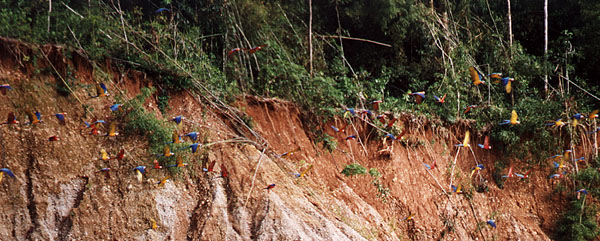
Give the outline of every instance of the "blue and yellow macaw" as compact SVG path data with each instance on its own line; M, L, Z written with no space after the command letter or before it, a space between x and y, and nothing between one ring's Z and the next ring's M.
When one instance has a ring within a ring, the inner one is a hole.
M103 120L98 120L94 119L93 118L92 123L87 123L89 122L84 121L84 123L86 126L86 128L91 128L95 127L96 124L100 123L104 124L106 122Z
M435 95L434 96L434 100L435 98L436 102L441 104L445 103L445 99L447 95L448 94L444 94L442 98L441 96L441 98Z
M188 163L184 163L183 161L183 157L182 155L178 155L176 159L177 163L172 165L167 166L170 167L184 167L188 165Z
M517 112L514 110L512 110L511 115L511 116L510 120L505 120L502 122L498 124L500 125L504 125L509 124L513 125L520 124L520 121L517 120L518 118Z
M403 218L402 222L403 221L413 221L414 219L414 213L413 215L412 213L407 216L408 217Z
M566 123L563 122L562 119L558 119L554 121L546 121L549 122L544 125L548 126L557 127L561 127L565 125Z
M163 151L163 155L161 155L167 157L172 156L176 154L170 151L170 147L168 144L164 146Z
M472 177L474 174L474 173L483 169L484 169L484 165L483 164L479 164L477 165L473 168L470 170L472 170L470 175L471 179Z
M12 90L12 87L7 83L3 84L0 84L0 92L2 95L6 95L8 90Z
M113 112L118 111L122 105L123 104L114 104L110 106L110 110Z
M598 117L598 114L600 111L599 109L597 109L593 110L588 116L588 119L594 119Z
M560 163L554 162L553 161L553 166L554 168L558 168L560 171L560 169L565 167L565 165L562 159L561 159Z
M165 185L166 183L170 178L170 176L167 176L163 178L157 183L155 183L159 186L157 187L161 187Z
M578 122L580 119L584 119L586 117L584 116L580 113L577 113L573 115L572 121L572 125L573 127L577 127L578 123Z
M421 104L424 99L425 99L426 95L425 96L425 91L418 91L420 92L408 93L408 95L411 95L415 97L415 101L417 104Z
M484 143L482 144L477 144L480 148L489 150L493 148L489 145L489 136L485 136L484 141Z
M175 144L182 143L184 142L180 135L179 136L176 130L175 130L172 135L172 140L173 141L169 142Z
M196 141L199 133L197 132L189 132L191 133L187 133L185 136L190 138L192 141Z
M66 125L66 123L65 116L68 114L63 112L64 113L56 113L55 116L57 119L60 125Z
M278 158L280 158L288 156L294 154L294 153L299 151L302 149L298 148L296 149L291 151L285 152L281 154L276 156Z
M144 166L138 166L134 168L134 172L136 173L136 177L139 183L140 181L140 184L143 180L143 174L145 174L146 167Z
M103 168L95 172L96 173L97 173L101 172L105 174L106 178L110 178L110 173L109 175L110 168L106 167L108 168Z
M92 96L92 98L104 97L109 95L107 89L106 85L104 83L100 83L95 86L96 87L96 91L97 95L96 96Z
M478 85L486 83L484 82L486 81L482 81L483 77L474 67L469 67L469 71L470 73L471 79L474 85L478 86Z
M158 227L157 222L152 218L150 218L150 227L152 230L156 230Z
M16 117L13 112L9 112L11 113L8 113L7 117L7 121L1 124L0 125L11 124L19 124L19 121L16 120Z
M496 228L496 225L495 220L491 219L490 219L485 222L493 228Z
M457 144L454 146L463 147L470 147L470 133L468 130L465 132L465 136L462 144Z
M587 195L589 194L587 190L585 189L580 189L576 191L577 197L577 199L580 199L580 195L583 194L583 195Z
M100 150L101 156L100 160L106 161L111 159L110 158L108 154L105 149L102 149Z
M573 160L575 161L573 162L581 163L585 162L585 157L581 157Z
M388 138L393 141L397 139L396 138L393 134L389 133L386 133L385 137L383 137L387 139Z
M41 117L41 113L37 111L35 113L33 112L28 112L28 115L30 122L26 124L35 124L40 123L42 122Z
M501 79L502 83L505 88L506 93L509 94L511 93L512 87L511 89L511 84L514 80L514 78L506 77L505 77Z
M112 123L110 124L108 133L105 135L109 137L114 137L118 135L119 135L119 134L116 129L117 125L116 121L112 121L114 122L110 122Z
M192 153L196 153L196 152L198 148L201 144L199 143L194 143L190 145L187 147L182 148L184 149L191 148L192 152Z
M368 103L372 105L372 108L374 111L378 111L379 109L379 104L383 102L380 100L376 100L374 101L370 101L372 102Z
M494 82L492 83L499 83L501 81L502 77L503 74L498 72L494 72L496 73L492 73L487 76L491 78L492 79L494 79Z
M170 120L176 123L178 128L179 127L181 126L183 121L186 118L180 115L175 117L174 117Z
M15 176L11 170L7 168L0 168L0 183L1 183L4 173L6 173L9 177L14 178L15 178Z
M462 194L463 193L462 188L460 183L458 186L458 187L454 185L451 185L452 192L459 194Z
M356 114L356 110L355 112L354 108L346 108L344 111L344 115L343 113L344 118L348 118L348 114L349 115L355 116Z
M299 173L292 173L297 177L295 178L300 178L302 177L309 171L313 168L313 165L312 164L308 166L303 172Z

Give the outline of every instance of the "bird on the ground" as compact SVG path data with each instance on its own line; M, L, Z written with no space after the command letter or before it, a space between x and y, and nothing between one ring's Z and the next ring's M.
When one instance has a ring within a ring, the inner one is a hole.
M138 181L138 182L142 182L143 180L143 174L145 174L146 167L144 166L138 166L134 168L134 172L136 173L136 177Z
M51 136L48 138L48 142L49 140L51 142L60 140L60 138L58 136L54 135L55 136Z
M509 124L513 125L520 124L520 121L518 121L518 116L516 111L512 109L511 116L510 120L505 120L502 122L498 124L500 125L504 125Z
M11 170L7 168L0 168L0 181L1 183L4 173L6 173L9 177L14 178L15 178L15 176Z

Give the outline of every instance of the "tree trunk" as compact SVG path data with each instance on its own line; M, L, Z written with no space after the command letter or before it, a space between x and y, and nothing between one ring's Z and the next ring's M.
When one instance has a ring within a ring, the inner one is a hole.
M508 18L509 42L509 47L512 48L513 42L512 24L511 9L511 5L510 0L507 0L508 8L508 14L507 12ZM512 54L512 49L511 52Z
M548 0L544 0L544 57L545 61L544 66L545 73L544 78L544 89L547 96L548 93L548 79L547 66L546 68L547 63L548 41Z
M311 78L313 77L313 55L312 36L312 0L308 0L309 4L309 27L308 32L309 52L309 70Z

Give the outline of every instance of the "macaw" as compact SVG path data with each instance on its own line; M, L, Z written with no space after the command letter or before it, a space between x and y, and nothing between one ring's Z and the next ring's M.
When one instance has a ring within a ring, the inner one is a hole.
M110 110L114 112L120 109L120 107L124 104L112 104L114 105L110 106Z
M156 160L153 160L153 169L161 169L164 167L160 165L158 161L159 160L154 159Z
M470 110L474 108L478 108L480 106L475 105L471 105L467 107L463 113L464 114L468 114L466 113L470 112Z
M220 165L221 171L221 175L220 177L224 178L228 177L228 172L224 164L223 163Z
M93 98L104 97L109 95L107 89L106 85L104 83L100 83L95 86L96 87L96 91L97 95L92 97Z
M177 163L169 166L167 167L184 167L188 165L188 163L184 163L183 161L183 157L182 155L178 155L176 159Z
M207 168L203 168L203 171L206 172L213 172L214 165L216 164L216 161L212 161L208 166Z
M508 178L513 177L514 173L513 175L513 168L512 164L509 168L507 175L503 175L502 178Z
M171 11L169 9L165 8L160 8L156 10L155 13L160 13L164 11Z
M125 156L125 150L123 149L121 149L119 153L117 155L115 159L118 160L122 160Z
M393 127L394 123L399 119L395 117L392 117L394 118L390 119L386 127L389 128Z
M105 149L102 149L100 150L101 156L100 160L106 161L111 159Z
M94 173L103 172L105 174L106 178L110 178L110 173L109 175L110 168L103 168L99 170Z
M476 171L478 171L484 169L484 165L483 164L479 164L477 165L473 168L470 170L472 170L470 175L471 179L472 177Z
M134 168L135 174L136 172L136 177L139 183L140 181L140 184L143 180L143 174L145 174L146 167L144 166L138 166Z
M156 230L158 227L157 222L152 218L150 218L150 223L151 229Z
M192 149L192 153L196 153L196 152L198 148L201 144L199 143L194 143L190 145L187 147L182 148L185 149L190 148Z
M451 185L452 192L454 192L458 194L459 194L463 193L462 188L460 183L458 186L458 187L454 185Z
M270 184L265 188L268 192L269 191L272 189L277 185L275 184Z
M34 112L29 112L28 115L30 122L26 124L35 124L40 123L42 122L41 117L41 112L40 114L37 110L34 114Z
M13 112L9 112L11 113L8 113L7 120L6 122L1 124L1 125L8 124L17 124L20 122L18 121L17 121L15 116Z
M470 133L468 130L465 132L465 136L462 144L455 144L455 146L462 147L470 147Z
M192 133L187 133L185 136L189 137L192 141L196 141L199 133L197 132L190 132Z
M388 133L385 135L385 138L391 138L389 139L393 141L397 139L396 138L393 134Z
M585 162L585 157L579 157L581 158L574 159L574 162L580 163L581 162Z
M445 103L445 99L447 94L444 94L442 98L441 96L441 98L435 95L434 96L435 99L437 103L441 103L441 104Z
M571 151L573 150L569 149L564 151L566 152L563 154L563 160L567 161L571 158L569 158L569 154L573 152Z
M598 117L598 114L600 111L599 109L596 109L594 110L589 114L588 119L594 119Z
M499 83L499 82L502 78L502 73L496 72L494 73L492 73L488 75L491 79L495 79L495 82L493 83Z
M2 180L4 172L5 173L10 177L15 178L15 176L11 170L7 168L0 168L0 183Z
M564 168L565 166L562 160L561 161L560 163L554 162L553 163L553 167L556 168L561 169L559 168Z
M573 120L572 123L573 127L577 127L578 123L579 120L583 118L585 118L585 116L584 116L580 113L576 113L575 115L574 113L572 120Z
M581 189L577 191L576 190L577 196L578 201L580 198L580 196L581 194L588 195L588 191L585 189Z
M511 83L515 80L513 79L515 78L505 77L501 79L502 83L504 86L507 94L510 94L512 89L511 87Z
M555 179L562 178L564 174L568 173L566 171L564 172L550 175L549 178L550 179Z
M414 218L414 214L410 214L406 217L402 219L404 220L401 221L412 221Z
M232 49L228 51L228 56L230 56L237 52L244 50L244 49L238 47L233 49Z
M268 45L265 44L258 46L248 49L247 51L251 53L252 54L253 54L258 51L267 46Z
M313 168L313 165L312 164L310 165L302 172L298 175L297 174L297 178L301 178Z
M286 152L285 152L279 155L277 155L277 158L286 157L284 156L292 155L292 154L301 150L302 149L298 148L292 151Z
M63 112L64 113L59 113L55 114L55 116L57 119L60 125L66 125L66 123L65 116L68 114Z
M495 220L491 219L489 221L488 219L486 223L491 226L491 227L496 228L496 225Z
M93 118L92 123L87 123L89 122L84 121L84 123L86 126L86 128L95 127L96 124L101 123L105 123L105 121L103 120L98 120L94 119Z
M434 160L432 164L433 165L429 165L425 163L422 164L428 169L431 170L435 169L436 165L436 160Z
M106 136L113 137L118 136L116 135L120 135L119 134L116 129L117 125L118 124L114 121L110 123L109 130Z
M510 120L505 120L502 122L498 124L500 125L504 125L509 124L513 125L520 124L520 121L517 120L518 118L517 112L514 110L512 110L511 115L511 116Z
M376 100L374 101L370 101L372 102L368 103L372 105L372 108L374 111L378 111L379 109L379 104L383 102L380 100Z
M529 177L527 176L531 173L532 169L529 170L525 173L523 174L515 173L516 176L522 179L525 179Z
M385 125L386 124L385 120L385 116L383 115L377 115L376 117L380 122L380 123Z
M558 119L554 121L546 121L550 123L547 123L544 125L548 126L557 127L561 127L565 125L566 123L563 122L562 119Z
M181 116L177 116L171 119L171 121L174 121L177 125L179 127L181 126L182 122L185 118L186 117Z
M424 98L425 100L426 94L425 96L425 91L419 91L421 92L409 93L407 94L410 95L411 95L415 97L415 101L417 104L421 104L423 100Z
M367 117L372 118L370 117L374 114L369 110L366 109L361 111L362 116L364 116L366 113Z
M51 142L60 140L60 138L59 137L55 135L56 136L52 136L47 139Z
M170 148L168 144L164 146L163 151L163 156L168 157L176 154L172 152L171 153Z
M159 186L157 187L161 187L165 185L168 179L169 181L170 177L171 176L167 176L163 178L157 183L155 183Z
M483 77L474 67L469 67L469 71L470 73L471 79L473 82L473 84L477 86L478 85L486 83L484 82L486 81L482 81Z
M478 146L479 147L483 149L487 149L489 150L493 148L489 145L489 136L485 136L484 141L484 143L482 144L477 144Z
M5 83L6 84L0 84L0 93L2 93L2 95L6 95L8 90L12 90L12 88L9 84Z
M337 132L341 131L336 127L333 125L329 126L336 132Z
M351 140L356 138L356 135L349 135L351 136L347 136L345 139L346 141Z
M347 108L346 110L345 108L344 114L344 118L346 118L348 114L348 113L352 115L353 116L357 115L356 114L356 110L355 112L354 108Z
M172 135L172 141L170 143L176 144L180 143L183 143L184 142L180 135L178 135L177 131L174 131Z

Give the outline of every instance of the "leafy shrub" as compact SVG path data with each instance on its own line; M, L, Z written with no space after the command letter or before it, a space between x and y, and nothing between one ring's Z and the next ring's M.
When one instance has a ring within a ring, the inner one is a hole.
M350 164L345 166L343 170L340 172L346 176L362 175L366 174L366 168L357 163L353 163L355 164Z

